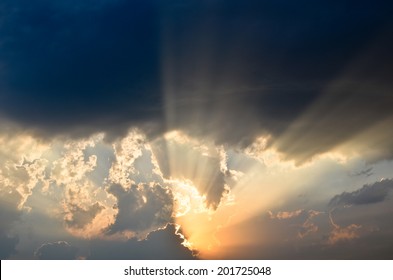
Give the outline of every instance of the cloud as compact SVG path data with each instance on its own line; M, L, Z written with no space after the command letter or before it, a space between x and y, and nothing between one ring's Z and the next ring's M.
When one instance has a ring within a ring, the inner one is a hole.
M115 160L112 165L109 171L109 178L110 182L123 185L124 186L129 186L132 184L133 180L132 176L135 170L134 163L136 159L142 156L142 151L146 142L145 136L140 132L136 130L131 130L125 137L118 140L112 145L114 150Z
M205 143L196 139L191 138L187 135L178 131L174 131L161 138L157 139L151 144L151 148L163 177L168 180L172 179L185 180L190 180L197 188L201 195L205 195L208 206L216 209L220 203L222 197L226 191L226 184L225 177L229 175L225 169L225 160L219 148L209 143Z
M0 62L3 66L1 73L2 97L1 113L25 125L43 128L48 132L72 132L76 134L95 132L97 128L116 131L120 127L124 128L124 121L127 117L137 123L138 119L145 120L159 117L160 101L158 81L159 77L159 27L156 16L157 7L145 1L129 2L117 1L103 5L81 5L75 2L61 1L51 3L32 5L25 1L7 1L2 6L2 12L8 15L3 19L0 33L9 39L2 41Z
M330 234L328 238L328 244L333 245L339 242L348 241L352 240L356 238L359 238L359 231L362 227L360 225L352 224L344 228L339 227L335 228L334 229Z
M348 17L344 8L335 3L269 4L253 1L244 4L239 1L226 1L225 5L217 4L202 7L194 12L196 18L185 20L175 17L168 17L168 39L164 48L169 54L164 67L164 99L168 128L182 130L196 137L213 138L216 142L245 148L261 135L271 135L269 146L273 146L287 157L301 163L310 160L313 156L327 152L355 138L365 144L357 151L367 153L371 150L367 144L371 141L380 153L378 159L392 156L390 129L377 129L376 133L360 137L361 133L378 125L382 121L387 121L386 128L392 126L391 113L393 102L390 92L393 85L388 77L391 70L389 48L393 43L393 38L389 31L391 23L387 12L381 19L378 10L382 7L368 4L354 11L353 17ZM373 26L365 32L363 26ZM221 51L224 44L227 52ZM188 7L183 12L190 12ZM307 9L299 9L305 5Z
M268 212L271 218L273 219L275 218L280 220L284 219L288 219L296 217L305 212L301 209L290 212L286 211L279 212L275 215L274 216L272 212Z
M289 227L293 227L297 228L297 235L289 236L293 233L287 229L286 232L288 234L286 238L293 239L295 236L300 239L304 239L307 235L318 232L319 228L314 222L314 218L324 213L320 211L299 209L294 211L280 211L274 215L270 210L268 212L270 219L282 221L280 226Z
M299 238L303 238L308 235L314 233L316 233L319 229L319 227L313 222L313 218L321 214L325 214L322 212L321 212L313 210L309 210L308 213L307 219L305 221L302 225L302 228L299 230L298 235Z
M333 221L332 212L329 213L329 218L330 222L333 227L333 229L330 233L327 242L329 245L333 245L339 243L339 242L350 241L352 240L360 237L360 231L363 227L360 225L355 224L351 224L345 227L341 227L338 225Z
M98 134L86 139L73 140L67 139L62 143L53 143L60 145L57 151L53 148L52 152L58 152L61 156L52 162L51 165L50 179L58 185L61 186L65 186L86 180L87 175L95 169L97 164L97 156L95 155L85 156L85 152L88 147L94 147L96 143L102 140L102 135Z
M136 185L131 185L128 189L118 184L113 184L108 188L108 192L116 197L117 201L116 208L118 212L117 212L114 223L110 225L107 230L107 234L112 234L120 232L130 232L140 238L144 238L149 232L165 227L168 223L172 221L173 207L173 197L170 190L157 184L153 185L142 184Z
M71 245L65 241L56 241L58 242L51 243L47 243L40 246L35 252L35 256L40 259L49 260L69 260L76 259L78 250L79 249Z
M379 257L387 255L388 249L381 247L380 237L386 241L392 234L390 219L392 210L389 200L391 179L368 183L390 175L391 161L369 165L360 157L337 158L333 153L318 157L306 164L299 166L282 158L278 152L268 146L269 137L260 137L247 149L238 149L191 136L181 131L173 131L151 141L141 130L132 129L122 138L108 140L103 133L80 139L59 137L43 142L34 136L20 133L0 135L3 148L0 152L0 241L4 258L32 258L37 245L52 240L66 240L80 249L73 257L96 258L154 258L155 253L162 258L178 257L191 258L193 253L181 244L200 250L198 257L215 258L219 254L224 258L281 258L315 256L322 258L351 258L336 247L343 246L351 251L355 245L362 249L352 251L366 257L367 240L372 240L372 252ZM334 227L328 218L326 204L332 196L330 207L337 207ZM350 187L366 184L359 190L334 196L343 184ZM180 224L184 237L174 230L164 229L170 223ZM363 170L368 174L372 166L373 174L369 176L353 176L353 170ZM167 255L169 244L159 244L169 240L175 251ZM271 208L271 215L260 216ZM355 203L356 207L340 207ZM299 199L299 193L308 198Z
M139 127L152 137L174 129L186 131L196 137L207 137L219 143L245 147L262 134L271 134L277 148L288 156L301 162L343 143L391 115L392 106L390 73L392 64L389 50L393 41L389 32L391 11L389 4L366 3L357 6L349 18L345 7L333 3L268 3L257 1L190 1L180 4L176 1L101 1L95 6L66 1L33 5L24 0L14 1L6 0L1 7L4 16L0 30L3 40L0 45L0 66L1 116L48 137L59 134L82 136L105 131L109 139L123 137L130 127ZM380 150L392 152L389 141L391 135L385 131Z
M21 194L15 190L11 189L4 189L1 183L0 184L0 249L0 258L5 259L11 256L12 254L17 253L16 247L19 242L19 237L12 230L15 223L21 218L22 212L19 208L19 206L23 198Z
M357 172L352 175L357 176L363 176L363 175L367 177L368 177L374 174L373 172L373 168L371 167L366 169L359 171L361 172Z
M67 226L72 227L79 228L83 228L88 224L92 222L93 220L104 208L102 205L97 202L92 205L86 209L84 209L78 206L79 205L72 204L69 206L70 210L71 218L66 218L65 221Z
M378 182L376 182L370 185L364 185L362 188L350 193L344 191L342 194L334 196L329 203L330 206L347 205L357 205L377 203L384 201L388 196L389 192L393 189L393 180L389 179L385 179Z
M144 260L149 259L154 259L158 260L167 259L195 259L195 253L182 245L184 241L181 235L177 234L177 230L173 224L168 224L165 228L154 231L148 234L146 239L138 241L135 237L126 241L115 241L95 240L91 240L90 254L86 257L90 259L140 259Z
M91 1L64 0L52 1L3 0L0 5L1 20L0 31L0 193L5 195L0 200L0 240L10 243L5 255L15 254L15 245L22 247L33 243L21 229L20 217L29 218L31 213L47 219L32 226L36 228L58 220L58 238L46 238L45 228L40 229L40 245L48 240L67 240L64 235L80 240L112 241L119 248L125 244L143 250L138 240L163 234L168 223L177 221L190 238L207 247L216 242L216 231L230 224L234 226L274 208L277 214L254 232L242 234L234 242L248 242L261 236L275 246L284 240L293 247L321 243L323 233L332 240L364 240L357 227L375 223L387 236L391 233L389 225L381 226L391 211L388 202L391 181L369 184L383 177L375 166L360 176L347 176L359 159L369 162L393 158L392 67L392 5L386 1L352 1L346 5L335 1L315 2L300 0L292 3L279 1L237 0L220 1L100 0L91 5ZM331 228L326 215L326 200L332 198L329 206L358 205L346 219L336 216L338 227ZM357 191L345 192L336 182L343 182L342 186L365 186ZM325 160L329 154L339 154L348 161ZM297 201L299 193L305 194L308 200ZM172 244L179 249L181 238ZM374 213L380 213L380 220L375 221ZM318 209L290 211L284 209Z

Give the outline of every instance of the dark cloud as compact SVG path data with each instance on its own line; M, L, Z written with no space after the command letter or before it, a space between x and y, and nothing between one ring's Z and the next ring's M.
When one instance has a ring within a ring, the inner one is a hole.
M121 126L131 118L135 123L140 119L158 118L160 103L158 80L159 76L159 30L157 8L152 1L116 1L111 4L97 5L92 3L88 5L65 1L40 1L33 5L27 1L6 1L2 6L3 21L0 30L2 38L0 61L2 66L0 85L2 90L1 99L1 113L26 125L39 127L52 132L69 132L81 127L91 131L109 129L109 125L116 129L116 123Z
M360 189L353 192L345 192L332 198L329 203L330 206L347 205L356 205L378 203L384 201L388 196L389 192L393 189L393 180L389 179L385 179L370 185L365 185Z
M78 253L78 248L75 247L64 241L59 241L57 242L51 243L47 243L42 245L36 250L35 255L37 258L47 260L67 260L76 259L77 251Z
M127 241L115 241L93 240L91 242L89 259L154 259L158 260L167 259L195 259L194 252L180 244L185 241L180 235L176 234L175 226L170 224L164 228L150 233L145 240L138 241L137 239L131 239Z
M393 8L389 1L335 1L310 3L305 1L194 1L101 1L97 4L85 1L39 1L33 5L28 1L2 1L2 11L0 55L0 115L31 128L37 128L46 134L60 133L85 134L102 129L114 137L125 132L131 125L140 126L150 133L176 128L188 130L197 135L208 136L222 143L248 145L256 135L267 132L276 137L278 148L289 156L302 161L327 150L391 115L393 102L391 92L392 57L391 52L393 41L391 16ZM393 148L386 143L380 148L392 153Z
M173 203L172 193L167 189L157 184L158 185L151 186L146 184L132 185L128 188L123 188L120 184L115 184L109 187L108 192L112 194L116 197L117 201L116 207L118 211L113 224L108 227L107 234L113 234L118 232L129 231L134 232L139 237L143 237L151 231L165 226L172 221Z
M330 149L392 115L391 110L393 99L390 93L392 86L390 77L392 56L390 50L393 44L390 18L393 10L391 4L385 5L383 13L380 6L363 2L345 4L338 2L310 3L281 1L272 3L257 1L216 1L207 8L196 9L192 14L185 8L176 11L177 16L168 17L168 36L167 40L169 56L165 73L166 91L165 99L169 125L177 126L203 136L210 136L221 143L248 145L257 134L268 133L273 134L272 142L279 150L301 162ZM390 146L389 136L385 134L383 146Z

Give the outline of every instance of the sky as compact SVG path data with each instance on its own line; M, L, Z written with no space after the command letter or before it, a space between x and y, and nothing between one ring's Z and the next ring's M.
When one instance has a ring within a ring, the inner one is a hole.
M0 259L393 259L393 72L393 5L392 1L184 0L1 0L0 5Z

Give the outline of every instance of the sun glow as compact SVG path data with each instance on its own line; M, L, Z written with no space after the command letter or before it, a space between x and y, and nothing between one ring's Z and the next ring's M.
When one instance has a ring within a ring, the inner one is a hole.
M270 210L279 209L289 204L301 194L318 185L334 166L351 165L350 157L343 158L340 153L331 152L318 156L306 163L299 166L292 160L287 160L273 147L267 147L268 137L260 137L245 151L226 150L224 146L218 147L211 143L201 143L183 133L175 132L166 135L168 160L171 167L169 175L170 179L164 181L171 187L174 198L174 219L185 240L183 245L198 252L199 258L213 259L226 258L234 252L241 246L264 243L264 233L259 230L255 231L251 222L259 217L267 217ZM217 158L217 171L224 175L225 191L222 192L219 203L214 208L207 199L208 189L217 187L213 181L218 173L213 173L206 168L205 157ZM201 183L211 187L207 188L201 187Z
M215 250L216 250L220 243L218 239L214 236L217 230L217 226L226 222L226 219L220 215L222 211L215 210L207 206L206 197L200 194L196 187L189 181L172 180L170 183L173 185L174 203L174 217L179 230L181 229L184 239L183 245L189 248L189 249L198 251L199 256L203 258L210 254L216 254ZM226 201L221 203L220 209L223 209L231 205L228 197Z

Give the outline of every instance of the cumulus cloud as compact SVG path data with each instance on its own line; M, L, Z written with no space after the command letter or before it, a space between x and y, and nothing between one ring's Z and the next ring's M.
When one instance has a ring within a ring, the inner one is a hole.
M69 260L76 259L78 248L75 247L71 245L65 241L59 241L51 243L46 243L42 245L35 251L35 255L38 259L51 260Z
M384 201L388 197L389 193L393 188L393 180L389 179L385 179L378 182L369 185L365 185L360 189L353 192L345 192L332 198L329 203L330 206L345 205L356 205L377 203Z
M88 259L156 259L160 260L167 259L195 259L196 252L190 250L181 244L185 241L181 234L177 234L176 226L172 224L168 224L165 228L159 229L148 234L145 240L139 240L136 238L132 238L126 241L118 241L92 240L91 239Z
M113 184L108 188L108 192L114 196L117 200L116 208L117 212L114 223L110 225L107 231L108 234L112 234L120 232L131 232L131 234L140 238L145 238L149 232L165 227L168 223L172 221L173 207L173 197L170 190L157 184L153 185L144 184L132 185L129 187L124 187L118 184Z
M29 196L38 183L43 183L45 180L45 168L47 161L40 157L49 149L49 145L38 140L29 134L12 131L11 133L0 133L0 144L2 148L0 152L0 189L8 191L11 193L17 192L21 197L18 206L19 208L23 208L23 206Z
M46 170L47 160L40 157L50 148L48 144L38 140L30 134L17 131L12 128L3 130L2 126L0 136L0 236L1 258L7 258L17 253L16 247L20 241L20 233L15 230L16 225L21 222L22 218L30 209L26 205L26 201L30 198L38 184L44 184L46 177Z
M85 156L85 150L89 147L94 147L96 143L102 139L102 135L98 134L89 138L73 141L75 140L67 140L63 143L60 144L59 151L58 151L61 155L58 159L54 160L51 165L51 175L50 179L58 185L66 185L85 180L88 173L93 171L96 167L97 157L96 155Z
M146 141L144 135L135 130L131 130L124 138L120 139L113 144L113 148L115 153L115 160L110 169L109 174L109 180L114 183L129 187L132 183L132 175L134 171L134 161L142 155L142 150Z

